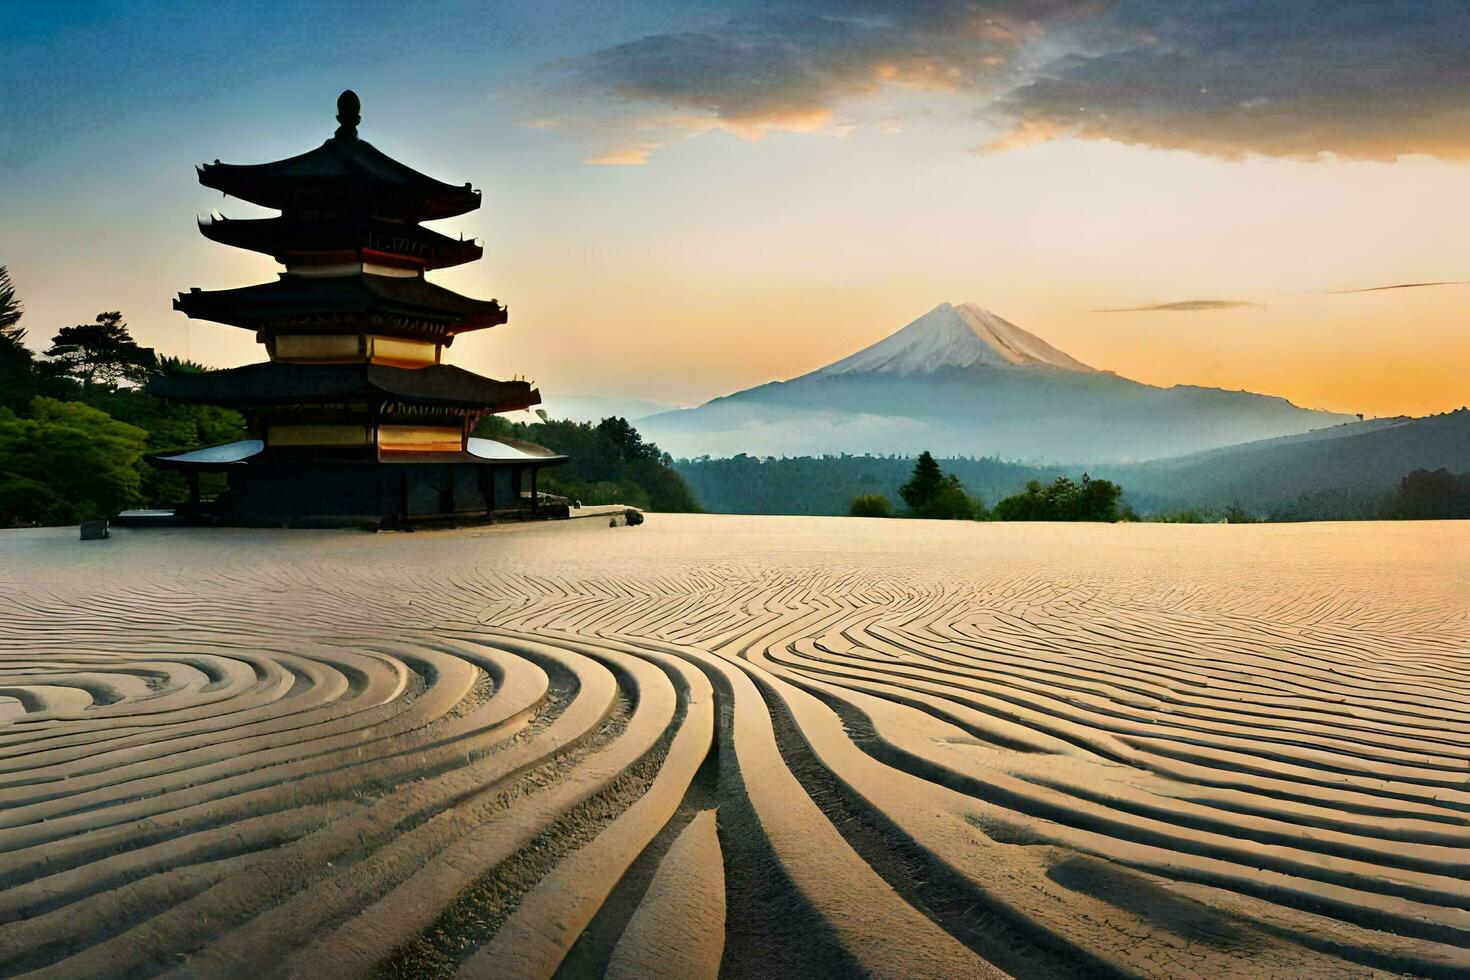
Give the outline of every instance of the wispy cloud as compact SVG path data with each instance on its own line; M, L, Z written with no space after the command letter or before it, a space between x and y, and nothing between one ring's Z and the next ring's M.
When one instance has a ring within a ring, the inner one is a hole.
M1442 286L1457 286L1470 285L1470 281L1428 281L1422 282L1405 283L1330 291L1335 295L1356 293L1375 292L1390 290L1407 289Z
M1233 300L1188 300L1168 303L1119 308L1107 308L1094 310L1093 312L1106 313L1141 312L1194 312L1246 308L1259 308L1262 304L1247 301Z
M754 141L774 132L820 132L840 125L838 105L893 89L993 95L1020 80L1017 53L1044 34L1048 25L1097 13L1106 0L1003 0L987 4L960 0L793 0L758 6L744 14L715 22L702 30L652 35L551 64L531 88L538 119L554 118L585 138L596 161L634 162L655 150L704 132L721 131Z
M981 152L999 152L1067 136L1190 150L1233 159L1250 153L1311 159L1324 154L1380 160L1419 152L1447 158L1470 158L1470 63L1463 44L1470 31L1470 5L1461 0L1418 0L1411 4L1349 3L1332 0L993 0L989 3L966 0L792 0L779 4L758 2L744 14L689 31L651 35L549 65L534 87L537 120L554 119L590 143L593 157L634 163L663 146L712 130L756 140L771 132L821 132L841 123L841 109L894 88L925 90L968 101Z

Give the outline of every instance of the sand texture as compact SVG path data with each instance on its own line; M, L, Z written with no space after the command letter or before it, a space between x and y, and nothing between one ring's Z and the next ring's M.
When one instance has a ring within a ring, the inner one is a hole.
M1267 526L1070 526L653 515L638 529L581 522L403 534L226 530L118 530L109 541L78 543L75 529L0 532L0 975L251 977L451 976L688 977L1466 976L1470 957L1470 523Z

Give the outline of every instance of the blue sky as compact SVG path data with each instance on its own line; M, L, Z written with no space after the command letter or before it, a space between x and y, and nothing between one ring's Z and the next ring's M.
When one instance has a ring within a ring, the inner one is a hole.
M550 392L618 394L686 403L812 368L871 342L941 301L978 301L1083 359L1153 383L1194 382L1280 393L1308 405L1383 414L1456 408L1465 396L1452 365L1470 355L1463 288L1450 286L1349 295L1336 289L1463 278L1470 134L1470 5L1444 2L1033 0L984 4L804 0L790 3L216 4L211 3L7 3L5 60L0 61L0 259L17 278L34 342L105 309L121 309L145 343L223 365L260 358L252 336L184 319L168 306L178 289L227 287L270 278L270 260L206 243L192 226L196 214L251 212L196 185L192 166L211 159L248 163L299 153L330 135L335 94L349 86L363 97L363 138L434 176L483 188L483 210L441 226L486 241L484 261L437 277L444 285L507 302L512 323L455 346L455 361L492 374L528 373Z

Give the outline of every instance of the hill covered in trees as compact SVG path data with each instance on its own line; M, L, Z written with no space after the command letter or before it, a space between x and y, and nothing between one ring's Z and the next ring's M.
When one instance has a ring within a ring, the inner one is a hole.
M135 506L165 507L184 502L189 496L182 476L157 470L142 461L145 454L179 451L245 438L244 420L237 412L214 407L170 403L146 393L138 386L153 374L201 370L198 365L160 357L134 342L120 312L99 313L94 322L59 328L47 349L39 356L24 344L23 308L4 268L0 266L0 527L73 523L111 515Z
M848 455L763 458L743 455L725 459L702 458L676 461L674 466L706 510L718 513L818 515L847 515L852 499L866 495L883 495L894 502L902 500L901 488L912 476L916 459L902 456L854 456ZM1061 469L1029 466L992 459L940 459L944 473L954 475L969 494L987 503L1024 491L1030 480L1049 482L1063 473Z
M567 463L542 471L540 489L589 504L623 503L658 512L699 512L700 507L686 482L672 467L672 459L655 445L644 440L638 431L623 418L606 418L598 423L546 419L536 423L514 423L498 416L489 416L482 420L474 433L481 437L518 439L540 444L570 457Z
M953 474L968 494L989 506L1025 491L1032 480L1047 485L1062 475L1079 482L1085 470L1096 480L1109 480L1127 489L1121 505L1143 517L1182 515L1186 519L1333 520L1410 516L1392 502L1406 476L1416 470L1470 473L1470 411L1463 410L1419 419L1387 419L1341 425L1297 435L1138 464L1038 467L995 459L939 458L944 473ZM913 457L836 455L762 458L744 455L726 459L703 457L673 464L708 510L724 513L820 515L846 515L855 498L881 495L895 503L916 462Z
M1234 503L1259 516L1287 520L1353 519L1374 518L1382 514L1386 498L1397 490L1402 479L1412 471L1446 469L1452 473L1470 472L1470 411L1462 410L1416 419L1386 419L1340 425L1295 436L1259 441L1186 456L1129 465L1099 468L1128 488L1129 502L1142 513L1186 507L1222 508Z

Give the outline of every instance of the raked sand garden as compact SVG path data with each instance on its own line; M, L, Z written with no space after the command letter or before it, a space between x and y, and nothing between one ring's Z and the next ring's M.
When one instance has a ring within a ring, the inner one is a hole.
M108 541L78 542L75 528L0 531L0 974L56 976L816 976L1224 976L1465 975L1470 962L1470 523L1258 525L1065 525L652 515L641 528L587 521L379 535L348 531L117 530Z

